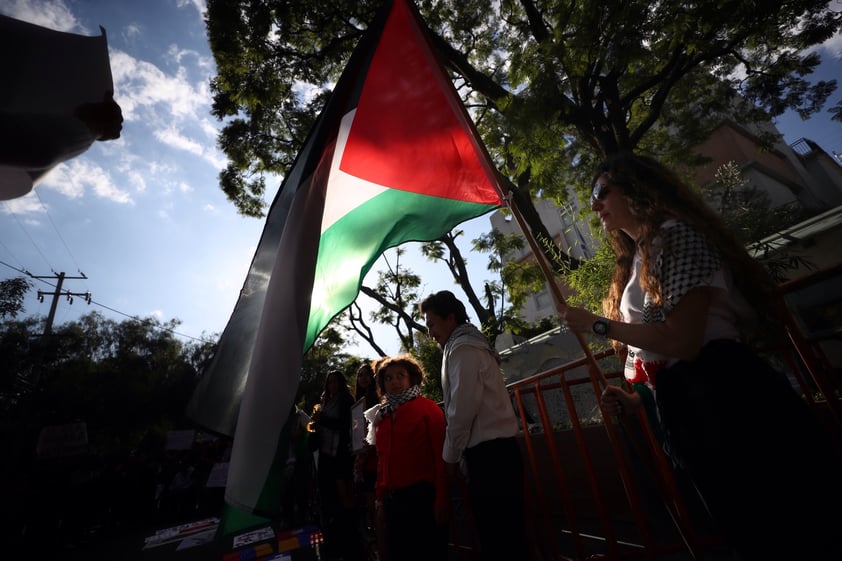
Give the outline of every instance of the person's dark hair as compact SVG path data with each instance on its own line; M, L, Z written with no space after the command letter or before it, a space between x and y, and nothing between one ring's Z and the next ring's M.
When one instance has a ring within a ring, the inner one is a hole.
M619 187L629 206L630 211L641 223L640 235L636 241L620 230L606 232L607 238L616 256L616 267L608 293L603 303L603 311L609 318L620 319L619 307L623 291L630 277L635 253L639 246L644 265L641 271L641 285L660 304L661 292L655 264L648 258L653 239L659 235L661 225L670 218L684 222L703 234L711 246L717 249L724 263L731 272L736 286L758 315L759 325L776 339L780 336L783 315L781 306L783 301L777 286L762 264L750 256L745 248L725 225L721 218L705 201L699 192L693 189L673 171L653 158L629 153L621 153L612 156L599 164L595 171L592 184L602 176L606 179L609 187Z
M384 377L382 373L388 368L392 366L401 366L405 367L410 377L410 385L421 385L425 377L424 369L420 362L413 356L409 354L401 354L395 356L385 357L377 361L375 365L377 386L382 396L387 394Z
M358 368L356 376L355 393L355 398L358 402L361 398L365 398L365 403L366 407L370 407L378 403L380 399L378 392L377 382L374 369L371 363L366 361ZM362 388L359 383L360 373L368 372L371 378L371 384L366 388Z
M325 378L323 391L321 397L321 403L323 404L327 401L328 395L328 385L331 377L336 377L339 383L339 387L336 395L343 394L348 394L350 397L350 389L348 385L347 380L343 372L339 370L331 370Z
M419 307L422 314L429 311L438 316L446 319L450 314L454 314L457 325L468 323L468 316L464 305L451 291L443 290L432 294L420 302Z

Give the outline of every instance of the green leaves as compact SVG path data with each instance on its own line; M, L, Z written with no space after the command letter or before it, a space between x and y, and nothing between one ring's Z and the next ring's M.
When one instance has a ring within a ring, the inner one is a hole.
M840 28L842 15L829 0L723 0L711 1L587 0L565 3L555 0L415 0L415 4L429 29L430 41L468 109L495 165L517 189L518 205L533 232L547 232L530 202L537 196L564 202L574 195L586 200L595 161L620 150L651 154L669 164L698 165L702 161L693 151L726 118L747 126L795 109L804 119L822 109L837 89L836 81L809 81L820 59L810 48L822 43ZM381 4L380 0L292 2L288 0L208 0L207 23L209 40L219 71L212 83L214 115L225 123L218 143L231 162L220 175L220 186L241 214L258 217L264 213L265 178L285 175L359 38ZM585 303L597 310L606 281L600 269L610 257L600 250L596 260L570 278ZM429 245L428 257L444 262L464 287L468 281L442 243ZM536 281L527 267L511 267L503 272L505 282L529 288ZM485 310L482 323L495 322L506 314L490 312L467 286L471 307ZM829 110L842 122L842 101ZM773 138L767 135L758 139L770 145Z
M819 57L803 50L824 41L838 29L842 16L825 0L762 2L751 0L721 0L717 2L586 1L570 3L543 1L426 0L415 3L430 30L432 43L471 111L494 161L521 189L565 200L567 186L582 184L594 160L620 150L652 152L666 161L689 161L687 146L699 141L721 120L733 94L744 95L755 107L739 109L732 117L743 124L794 109L806 117L818 111L836 88L836 82L808 83ZM246 124L229 121L219 144L233 162L220 178L225 193L243 214L259 217L263 191L258 177L268 173L285 174L321 106L300 93L306 89L326 96L380 3L373 0L337 4L328 0L306 2L210 0L206 25L219 72L213 83L215 116L243 119Z
M15 318L22 311L23 305L23 300L28 290L32 288L32 283L24 277L18 277L0 281L0 319L8 317Z
M118 323L94 312L71 322L55 326L50 336L42 336L43 326L40 318L29 318L25 321L6 320L0 323L0 347L5 363L0 382L0 414L38 426L82 421L87 423L92 453L128 455L137 444L147 436L163 437L167 429L183 425L184 410L204 365L212 354L216 343L210 341L184 342L176 338L174 330L180 323L176 320L162 323L153 318L131 318Z

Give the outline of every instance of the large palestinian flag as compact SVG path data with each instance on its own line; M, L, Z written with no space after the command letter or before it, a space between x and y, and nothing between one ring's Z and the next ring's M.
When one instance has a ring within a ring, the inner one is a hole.
M297 391L302 357L325 326L355 300L363 278L384 250L409 241L433 241L462 222L501 206L494 172L451 83L443 73L429 47L415 13L405 0L389 3L358 46L269 212L267 223L240 298L221 339L219 349L191 403L190 415L195 421L218 432L230 434L231 419L240 400L225 502L242 511L269 516L276 514L280 491L275 477L286 458L280 457L283 429Z

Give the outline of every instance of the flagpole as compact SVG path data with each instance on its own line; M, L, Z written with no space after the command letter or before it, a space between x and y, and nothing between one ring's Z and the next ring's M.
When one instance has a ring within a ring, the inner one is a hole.
M509 180L498 173L498 180L502 179L508 188L505 192L501 189L499 180L496 184L501 193L504 200L512 213L529 245L532 252L549 286L558 314L563 318L567 304L557 284L554 280L554 275L548 260L528 226L514 199L514 189ZM608 383L606 378L582 334L578 332L573 332L594 372L603 387L607 387Z
M470 132L471 139L476 149L481 152L484 157L482 162L490 181L515 217L540 267L553 295L557 311L562 316L567 305L558 287L553 279L553 274L546 257L537 242L514 201L512 195L515 190L514 186L507 178L503 176L495 166L473 122L462 103L454 103L452 107L462 115L464 125ZM439 59L439 54L432 48L425 32L426 26L412 1L406 3L421 33L419 39L423 40L432 55L441 69L445 66ZM604 386L608 385L607 381L588 345L580 333L574 333L598 379ZM458 95L452 82L448 79L443 79L441 86L450 89L454 99L459 99ZM507 189L502 189L501 184L507 184Z

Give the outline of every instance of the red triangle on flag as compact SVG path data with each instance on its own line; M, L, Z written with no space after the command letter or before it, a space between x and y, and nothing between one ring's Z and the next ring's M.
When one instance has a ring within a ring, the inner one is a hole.
M484 156L472 141L459 99L428 47L413 16L404 2L396 2L369 67L340 167L345 172L383 186L433 196L485 204L500 205L500 197L482 163Z

